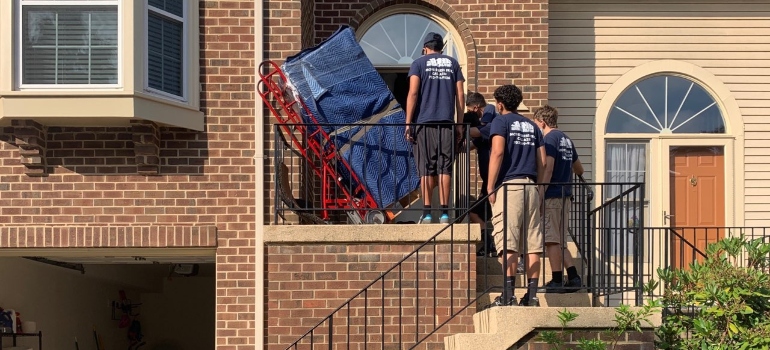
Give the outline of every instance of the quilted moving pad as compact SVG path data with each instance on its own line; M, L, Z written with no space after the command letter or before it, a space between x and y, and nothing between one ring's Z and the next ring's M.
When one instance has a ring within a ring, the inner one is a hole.
M341 26L336 32L317 46L305 49L293 56L288 57L281 68L296 91L320 124L347 124L357 122L384 110L393 98L391 92L356 40L353 30L347 26ZM339 126L325 126L325 131L330 132ZM302 115L306 123L313 123L303 111Z
M337 146L337 150L342 158L347 162L360 180L365 182L366 187L380 208L387 207L419 188L419 178L413 157L411 144L406 141L404 137L405 130L403 125L405 118L403 110L397 107L369 118L364 125L348 128L341 128L332 134L333 139ZM356 186L344 165L337 164L338 173L351 186Z
M404 138L405 113L356 40L353 30L346 26L341 26L334 34L315 47L306 49L287 59L282 68L294 90L321 124L359 124L353 127L340 125L323 127L331 135L339 153L348 163L373 197L380 208L385 208L419 188L419 178L413 158L411 145ZM353 185L351 176L342 164L336 164L339 174L347 184ZM313 122L302 110L302 115L306 123ZM372 126L366 124L398 124L402 125Z

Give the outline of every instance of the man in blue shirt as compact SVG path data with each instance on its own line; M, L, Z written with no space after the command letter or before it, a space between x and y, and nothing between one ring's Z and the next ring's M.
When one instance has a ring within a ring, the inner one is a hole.
M534 115L535 123L543 130L546 153L546 163L543 183L550 183L545 192L544 217L546 252L552 268L552 280L545 285L544 291L548 293L558 293L575 292L582 287L582 281L574 265L572 257L569 251L565 249L571 203L573 172L581 176L584 170L572 141L564 132L558 129L558 110L554 107L546 105L537 110ZM563 282L562 251L564 265L567 271L567 280Z
M431 202L432 192L438 179L440 204L442 211L439 222L443 224L449 223L448 205L455 145L459 139L461 126L457 126L457 133L451 123L461 123L464 103L464 78L459 63L453 58L442 53L444 47L443 36L430 32L424 39L423 56L413 62L408 73L410 85L406 106L406 125L405 136L414 146L415 160L421 180L421 190L425 210L419 223L432 223ZM412 126L413 121L421 125Z
M490 194L489 200L492 205L495 244L500 250L499 255L507 257L504 266L506 278L503 294L494 301L490 306L515 305L516 301L513 291L519 253L528 254L527 267L528 284L526 293L519 304L523 306L539 306L539 301L536 295L540 264L540 254L543 244L540 211L542 189L533 183L541 183L545 166L545 149L541 130L534 122L516 113L518 107L522 100L521 90L514 85L503 85L495 90L494 94L497 108L501 115L493 119L490 127L491 149L487 189ZM496 188L502 185L501 189L495 193Z
M479 176L482 181L481 188L478 201L472 205L469 216L470 222L482 224L482 237L483 241L482 248L477 251L478 256L497 255L491 234L486 228L486 222L491 218L492 214L491 206L486 198L487 194L487 182L490 151L489 130L492 121L497 114L494 105L487 103L483 95L477 92L470 92L466 99L466 116L472 116L474 120L464 120L464 123L473 122L469 133L472 138L472 142L477 154L477 167Z

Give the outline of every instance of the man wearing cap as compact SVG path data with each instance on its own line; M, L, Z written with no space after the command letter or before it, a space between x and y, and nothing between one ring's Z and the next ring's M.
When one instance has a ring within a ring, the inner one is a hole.
M449 223L448 204L454 154L453 148L460 135L459 126L456 133L451 123L462 123L464 99L464 78L459 63L453 58L442 53L444 46L443 37L439 34L430 32L423 41L423 55L412 63L408 74L410 86L406 106L406 138L414 144L415 158L421 180L421 191L424 207L424 211L419 223L432 223L431 200L433 188L438 184L441 209L440 223ZM421 124L416 126L409 125L413 123Z

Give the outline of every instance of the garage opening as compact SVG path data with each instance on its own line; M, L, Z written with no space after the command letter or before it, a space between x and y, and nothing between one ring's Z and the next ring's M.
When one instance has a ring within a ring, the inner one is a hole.
M3 310L0 317L1 349L66 350L109 350L116 349L167 350L210 349L215 348L215 307L216 301L214 256L180 256L166 257L134 255L130 256L91 256L87 257L53 256L0 257L0 306Z

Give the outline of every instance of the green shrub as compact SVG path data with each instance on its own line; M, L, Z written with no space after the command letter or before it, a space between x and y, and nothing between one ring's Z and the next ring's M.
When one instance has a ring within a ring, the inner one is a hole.
M769 265L770 246L761 239L749 241L742 238L728 238L708 246L704 262L691 264L689 269L682 270L660 269L658 274L665 287L661 303L664 307L663 325L656 330L656 346L661 349L709 349L713 350L742 349L770 349L770 278L765 272Z

